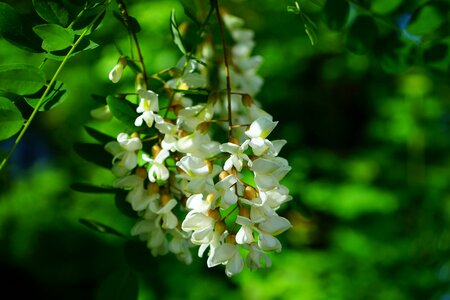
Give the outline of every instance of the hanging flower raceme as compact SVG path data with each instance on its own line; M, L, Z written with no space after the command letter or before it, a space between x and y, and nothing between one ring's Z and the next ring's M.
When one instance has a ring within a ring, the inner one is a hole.
M170 252L188 264L192 262L191 247L198 247L198 257L206 255L208 267L224 265L226 276L238 275L246 266L251 270L272 266L267 252L281 252L282 246L278 236L291 227L290 221L278 213L281 206L292 199L287 188L280 182L291 169L287 160L278 156L286 141L269 139L270 134L278 124L268 113L261 109L253 97L259 90L263 82L257 71L262 61L262 57L250 55L254 47L253 32L244 28L242 19L224 14L223 20L232 42L229 54L230 66L225 66L214 51L213 39L206 39L198 45L199 53L185 54L169 72L160 72L151 78L161 81L161 87L151 89L143 70L137 72L135 93L126 93L119 100L125 102L124 107L134 107L122 115L112 108L111 112L117 119L127 122L127 130L117 135L117 140L105 144L105 150L112 154L112 172L117 178L113 186L124 194L124 198L139 219L131 230L131 235L145 241L153 256L162 255ZM119 81L128 61L127 57L121 57L109 75L110 80L115 83ZM232 85L224 91L226 73ZM135 103L125 97L136 97ZM170 78L158 75L165 74Z

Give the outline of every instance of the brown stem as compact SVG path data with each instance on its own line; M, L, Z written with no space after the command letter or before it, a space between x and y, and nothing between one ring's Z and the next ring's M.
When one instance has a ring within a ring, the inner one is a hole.
M232 135L233 124L232 120L231 101L231 84L230 71L226 46L223 21L221 16L219 7L218 0L210 0L211 5L213 6L215 10L220 32L223 48L226 79L227 99L228 121L229 126L228 127L229 135L229 139L231 139Z

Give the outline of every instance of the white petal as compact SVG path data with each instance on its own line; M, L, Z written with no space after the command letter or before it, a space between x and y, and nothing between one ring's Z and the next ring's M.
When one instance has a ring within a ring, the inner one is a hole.
M226 266L225 272L228 277L230 277L239 273L242 271L244 264L243 258L242 257L239 252L240 251L236 251L236 253L228 262Z
M266 220L262 222L258 225L259 229L265 232L269 233L273 235L277 235L283 232L292 227L291 223L285 218L281 217L277 215L270 215Z

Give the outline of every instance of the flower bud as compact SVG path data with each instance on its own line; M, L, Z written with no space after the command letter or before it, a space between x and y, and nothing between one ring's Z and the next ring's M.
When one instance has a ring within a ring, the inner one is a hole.
M160 150L161 152L161 148L158 144L154 144L151 149L151 152L154 158L155 157L159 154Z
M242 94L242 102L244 106L249 107L253 105L254 105L255 102L253 98L248 94L244 94L243 96Z
M211 123L207 121L205 122L201 122L196 128L196 130L203 134L207 133L209 129Z
M231 175L226 171L221 171L219 175L219 179L222 180L228 176L229 175Z
M212 203L214 200L214 193L211 193L207 195L206 200L208 203Z
M244 192L244 197L249 200L251 200L257 197L258 196L258 192L252 187L250 186L246 186Z
M161 194L160 201L161 206L163 206L167 204L172 198L171 195L167 194L163 194L162 196Z
M147 90L147 85L145 81L144 75L142 73L138 73L135 79L136 91L143 90Z
M143 178L145 179L147 176L147 172L145 168L141 167L137 168L135 173L138 177Z
M109 78L113 83L117 83L120 79L122 75L123 71L127 64L128 58L125 56L121 56L123 57L120 57L117 63L114 67L110 72L109 74Z
M221 217L220 213L218 209L213 209L215 210L209 210L208 212L208 216L212 218L216 221L218 221L222 218Z
M215 223L215 227L214 228L215 232L219 233L220 235L227 229L226 225L223 221L219 221Z
M134 132L131 134L131 138L139 138L139 133L138 132Z
M112 119L112 114L110 110L108 105L104 105L104 106L99 107L90 111L90 115L95 119L102 121L108 121Z
M235 144L236 145L240 145L238 139L234 137L231 137L229 140L229 142Z
M151 183L149 184L147 189L149 194L155 194L159 193L159 185L155 183Z
M236 236L233 234L231 234L227 236L225 240L227 242L225 243L232 244L236 244Z
M246 206L241 206L239 209L239 215L247 218L250 218L250 211L248 207Z

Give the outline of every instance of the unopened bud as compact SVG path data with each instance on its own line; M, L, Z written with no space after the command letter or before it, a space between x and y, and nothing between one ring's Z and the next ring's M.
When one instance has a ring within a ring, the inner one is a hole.
M159 185L155 183L151 183L149 184L147 189L149 194L155 194L159 193Z
M137 168L135 173L138 177L143 178L145 179L147 176L147 172L145 168L141 167Z
M140 136L138 132L134 132L131 134L131 138L139 138L139 136Z
M207 195L206 200L208 203L213 203L214 199L214 193L211 193Z
M248 94L244 94L243 96L242 94L242 102L244 106L249 107L253 105L254 105L255 102L253 98Z
M196 128L196 130L203 134L207 133L209 129L211 122L205 121L206 122L201 122Z
M232 244L236 244L236 236L233 234L231 234L227 236L225 240L227 242L225 243Z
M188 134L189 133L183 130L179 130L178 132L178 136L181 138L187 136Z
M172 198L171 195L167 194L163 194L162 196L161 194L160 201L161 206L165 206Z
M160 153L161 149L161 148L158 144L154 144L151 149L151 154L152 152L153 157L155 157Z
M112 119L112 114L110 110L108 105L103 105L105 106L101 106L90 111L90 115L95 119L102 121L108 121Z
M221 216L219 210L215 209L213 210L209 210L208 212L208 216L214 219L215 221L219 221L221 218Z
M219 179L222 180L228 176L229 175L231 175L226 171L221 171L219 175Z
M210 174L213 170L213 165L211 161L207 160L205 161L208 167L208 170Z
M229 140L229 142L235 144L236 145L240 145L238 139L234 137L230 137Z
M244 192L244 197L249 200L251 200L257 197L258 196L258 192L252 187L250 186L246 186Z
M225 223L223 221L219 221L215 223L215 227L214 228L215 232L216 232L221 235L227 228Z
M248 207L247 206L243 206L239 208L239 215L247 218L250 218L250 211Z
M145 77L144 77L143 73L138 73L135 79L136 91L143 90L147 90L147 85L145 81Z
M123 57L120 57L117 63L114 67L110 72L109 74L109 78L113 83L117 83L120 79L122 75L123 71L127 64L128 58L125 56L121 56Z

